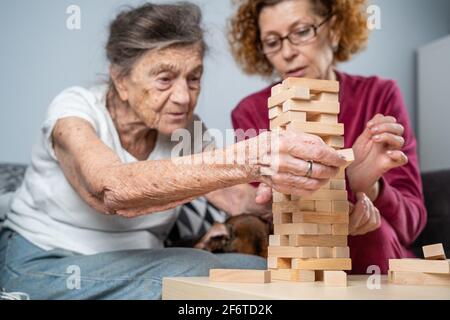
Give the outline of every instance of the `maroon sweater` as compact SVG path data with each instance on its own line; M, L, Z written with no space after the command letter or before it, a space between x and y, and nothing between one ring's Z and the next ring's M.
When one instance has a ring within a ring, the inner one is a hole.
M409 157L409 163L402 167L391 170L382 177L379 197L374 203L382 215L382 225L380 229L362 236L349 237L349 243L353 265L352 272L356 274L365 274L369 265L378 265L383 273L388 272L388 258L396 258L413 257L412 252L408 249L423 229L426 223L427 216L422 193L422 186L416 150L416 141L399 88L394 81L383 80L377 77L363 77L350 75L343 73L337 73L341 89L340 94L341 110L339 121L345 125L345 147L350 148L363 131L367 123L378 113L395 117L405 128L404 138L406 142L403 151ZM271 86L242 100L232 113L232 120L234 129L269 129L267 102L270 95ZM348 200L353 201L355 195L350 191Z

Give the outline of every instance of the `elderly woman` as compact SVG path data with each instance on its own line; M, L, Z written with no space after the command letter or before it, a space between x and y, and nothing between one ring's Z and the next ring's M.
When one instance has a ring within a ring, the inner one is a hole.
M299 77L339 81L341 88L340 98L341 106L340 122L346 124L345 146L354 150L356 160L347 170L348 183L351 190L350 199L356 203L350 218L350 235L349 242L354 273L364 274L371 265L378 265L383 273L388 272L388 258L400 258L414 256L408 249L426 224L426 212L422 198L421 181L416 151L416 140L412 131L401 94L396 84L392 81L383 80L378 77L365 77L350 75L336 70L337 63L347 61L365 46L368 36L364 12L366 4L364 0L241 0L236 14L231 21L230 40L234 56L245 72L265 76L276 76L280 78ZM244 99L231 114L235 129L267 129L269 125L267 100L270 95L271 86Z
M209 268L265 268L265 261L260 257L234 254L217 255L194 249L163 249L163 242L177 218L177 207L203 195L221 208L236 215L244 212L267 213L264 203L271 197L266 188L259 194L247 183L263 181L278 190L300 195L309 194L327 182L345 162L337 153L314 136L294 132L277 136L267 133L221 150L214 150L193 132L194 111L200 91L205 45L200 24L201 17L198 7L186 3L175 5L146 5L121 13L111 25L107 53L110 63L111 85L87 89L76 87L65 90L51 104L38 141L33 150L32 162L22 187L17 193L0 236L0 286L8 291L23 291L36 299L160 298L162 278L166 276L192 276L207 275ZM179 128L191 133L199 153L171 159L173 148L179 146L170 138ZM274 155L280 155L280 171L272 176L263 176L261 168L269 166L276 160ZM271 149L274 137L278 142L278 150ZM311 172L307 161L317 162ZM254 150L253 146L259 146L256 153L245 151Z

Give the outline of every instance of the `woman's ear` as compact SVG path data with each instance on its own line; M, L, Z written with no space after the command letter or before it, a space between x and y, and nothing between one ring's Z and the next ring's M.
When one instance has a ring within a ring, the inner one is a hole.
M115 67L114 66L110 66L109 70L110 72L110 76L114 84L115 88L118 93L121 100L124 101L128 101L128 97L129 97L128 93L128 89L125 82L126 82L124 77L119 75L119 73Z
M335 52L338 50L340 41L341 39L341 30L340 30L338 25L337 24L337 18L338 17L334 16L330 19L330 24L329 22L330 28L330 32L329 34L331 47L333 48L333 52Z

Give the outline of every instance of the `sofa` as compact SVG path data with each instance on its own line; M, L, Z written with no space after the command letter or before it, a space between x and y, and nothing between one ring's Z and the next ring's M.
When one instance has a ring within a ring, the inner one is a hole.
M411 248L418 257L422 257L422 246L429 244L439 243L443 243L446 250L446 254L450 257L450 170L441 171L422 174L425 202L428 212L428 223L423 231ZM210 204L203 197L180 208L179 218L176 224L172 230L166 242L166 246L184 246L194 243L215 221L222 222L226 219L226 214L222 212ZM0 164L0 225L7 211L14 192L22 181L27 166L14 164Z

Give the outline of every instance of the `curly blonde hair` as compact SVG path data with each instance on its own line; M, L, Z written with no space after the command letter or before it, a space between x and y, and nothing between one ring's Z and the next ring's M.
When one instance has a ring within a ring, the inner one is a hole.
M232 0L238 7L236 14L230 19L229 34L229 41L234 58L237 62L247 74L258 74L262 76L272 76L274 69L260 49L261 45L259 26L259 15L264 7L275 5L288 0ZM334 55L334 62L343 62L347 61L355 54L363 50L366 46L369 35L369 31L367 27L367 16L365 12L366 4L366 0L308 0L312 3L315 13L323 17L333 15L337 18L333 28L340 33L341 37L339 45Z

